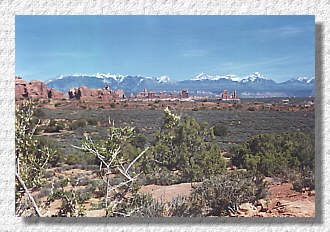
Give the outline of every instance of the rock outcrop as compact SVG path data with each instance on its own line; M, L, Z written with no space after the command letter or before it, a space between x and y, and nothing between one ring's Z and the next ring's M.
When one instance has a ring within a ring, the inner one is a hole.
M91 101L95 100L108 101L125 98L125 94L124 94L123 90L111 90L109 86L105 86L104 89L89 89L85 86L84 86L77 88L73 88L68 91L69 98L71 99L75 98L77 99Z
M65 94L60 91L55 91L54 88L52 88L48 90L48 98L57 99L66 99L68 98L68 94Z
M20 77L15 77L15 93L16 99L27 98L38 99L36 98L45 99L77 99L91 101L96 101L94 100L103 101L109 101L126 98L123 90L111 90L107 84L103 89L90 89L86 86L82 86L78 88L73 88L69 90L67 94L65 94L59 91L55 91L54 88L48 89L46 83L37 80L33 80L29 82L25 81Z
M28 82L24 80L20 77L16 77L15 80L15 97L18 98L26 98L28 97L34 99L38 98L42 98L43 99L48 98L48 90L47 86L44 82L36 80L31 80L33 81Z

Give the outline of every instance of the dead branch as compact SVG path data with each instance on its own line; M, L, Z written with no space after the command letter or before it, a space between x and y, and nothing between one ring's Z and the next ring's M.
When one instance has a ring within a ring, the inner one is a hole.
M17 172L15 175L17 179L20 183L24 189L24 190L32 204L36 212L39 217L43 217L43 216L40 211L32 195L31 195L24 182L21 178L19 174Z

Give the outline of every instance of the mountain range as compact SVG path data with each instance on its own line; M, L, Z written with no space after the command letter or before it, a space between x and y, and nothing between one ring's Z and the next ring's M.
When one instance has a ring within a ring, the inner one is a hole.
M123 89L126 95L133 94L142 91L146 88L149 91L162 92L178 92L184 89L188 89L190 95L205 96L219 96L224 89L231 91L236 90L239 97L288 97L292 96L301 97L314 96L314 77L302 77L294 78L284 82L278 83L271 79L265 77L257 71L251 75L240 77L233 75L217 75L213 76L205 73L201 73L190 79L181 81L176 81L167 76L151 77L138 75L134 76L130 75L121 75L97 73L92 75L88 74L81 74L61 75L46 82L48 87L59 91L66 92L71 88L83 86L96 89L109 85L114 90L119 89Z

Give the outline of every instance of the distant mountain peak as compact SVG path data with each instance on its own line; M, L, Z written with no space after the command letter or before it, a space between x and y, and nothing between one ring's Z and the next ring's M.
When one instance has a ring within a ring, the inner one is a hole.
M255 82L257 80L272 80L270 79L265 77L265 76L258 72L256 72L248 76L243 77L240 81L243 83L250 82Z
M298 77L295 79L290 79L292 80L301 81L299 82L309 83L314 80L315 80L315 77Z
M159 83L169 83L174 81L168 76L164 75L164 76L157 77L156 79L158 82Z
M192 80L208 80L206 79L211 80L212 80L213 76L211 76L203 72L199 74L191 79Z
M267 80L271 80L268 78L264 77L261 73L257 72L254 73L250 75L242 77L238 77L238 76L232 74L222 75L217 75L213 76L203 72L199 74L191 79L189 80L196 80L194 81L201 80L216 80L225 79L230 80L236 82L240 82L244 83L249 82L253 82L256 80L260 79Z

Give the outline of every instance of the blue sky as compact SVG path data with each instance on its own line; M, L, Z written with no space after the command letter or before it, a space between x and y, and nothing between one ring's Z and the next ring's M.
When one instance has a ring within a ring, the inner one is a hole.
M314 76L315 59L314 54L314 16L16 16L16 75L20 75L27 80L47 80L63 74L85 73L94 74L98 72L128 75L159 76L166 75L176 80L189 79L202 72L212 75L220 75L233 74L239 76L246 76L258 71L265 76L279 82L302 76L310 77Z

